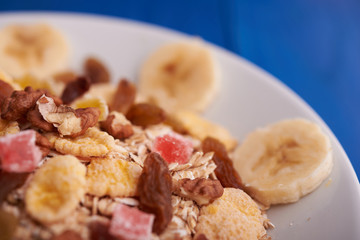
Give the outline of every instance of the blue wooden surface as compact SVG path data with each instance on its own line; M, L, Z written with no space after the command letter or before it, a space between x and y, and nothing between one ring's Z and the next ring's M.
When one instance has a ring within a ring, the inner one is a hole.
M31 0L25 1L15 0L11 1L0 0L0 11L27 10L49 10L94 13L114 16L152 23L202 37L206 40L232 51L248 59L277 77L296 92L312 106L331 128L343 146L349 157L359 177L360 171L360 149L357 145L360 141L360 109L358 105L360 101L360 1L352 0L330 0L326 1L316 0L275 1L233 0L187 0L177 1L155 0L151 1L147 0L128 1L120 0L98 1L72 1L68 0L56 1Z

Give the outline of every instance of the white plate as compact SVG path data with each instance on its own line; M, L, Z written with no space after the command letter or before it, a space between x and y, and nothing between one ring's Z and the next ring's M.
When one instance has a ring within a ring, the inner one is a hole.
M272 207L268 213L271 220L276 226L275 230L270 231L270 235L279 240L299 239L334 239L360 239L360 195L359 184L353 169L343 149L333 134L316 113L293 92L272 76L245 60L231 53L210 44L221 66L223 80L220 93L206 113L206 117L225 126L241 141L248 133L256 128L285 118L298 117L303 117L317 122L324 130L330 136L334 152L334 167L330 177L314 192L294 204ZM136 82L139 68L147 55L157 47L167 42L187 38L188 36L169 30L145 24L105 17L74 14L44 13L7 13L0 15L0 27L13 23L48 22L63 31L72 47L71 65L74 69L79 69L84 58L89 55L95 55L102 59L110 68L115 79L126 77Z

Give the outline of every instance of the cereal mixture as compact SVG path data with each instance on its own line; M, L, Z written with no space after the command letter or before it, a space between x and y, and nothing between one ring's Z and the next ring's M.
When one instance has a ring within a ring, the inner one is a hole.
M56 66L47 78L42 78L42 66L37 65L35 74L31 72L32 66L27 66L22 76L4 74L0 68L0 104L1 108L0 131L0 225L1 239L50 239L54 240L73 239L79 240L116 239L269 239L266 229L273 227L265 212L269 205L265 206L256 201L247 194L249 190L233 166L232 154L237 142L226 129L204 119L190 108L171 111L162 107L158 98L144 98L136 85L129 80L123 79L116 85L111 84L111 76L105 65L95 57L85 59L83 72L76 73ZM162 77L176 73L176 77L192 74L180 72L172 65L167 65ZM10 27L7 34L19 31Z

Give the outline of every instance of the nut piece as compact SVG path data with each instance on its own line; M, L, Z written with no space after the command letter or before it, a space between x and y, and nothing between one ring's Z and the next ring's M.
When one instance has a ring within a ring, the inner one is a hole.
M51 132L56 131L56 128L50 123L45 120L39 111L38 106L35 106L33 109L28 112L26 117L28 121L32 124L32 126L43 130L47 132Z
M1 118L11 121L15 121L26 116L26 113L35 106L36 102L42 95L46 93L46 91L42 90L34 90L30 87L26 87L25 90L18 91L14 91L11 95L10 97L5 98L2 105Z
M8 83L0 79L0 107L1 108L2 103L5 98L10 97L12 93L14 90L12 86ZM0 113L1 113L1 109L0 109Z
M91 83L91 81L86 77L78 77L77 79L68 83L65 88L62 94L61 98L64 103L64 104L68 104L72 102L77 98L81 96L90 89Z
M110 81L110 76L109 72L103 63L102 63L97 59L92 57L88 57L84 63L84 71L86 76L90 78L91 83L95 84L96 83L109 83Z
M39 148L42 153L42 156L43 158L49 154L51 147L51 145L48 139L42 135L40 133L36 132L36 139L35 143Z
M64 105L56 106L52 98L46 97L44 94L36 103L38 107L40 113L45 120L49 123L53 124L57 129L60 134L64 136L75 137L82 135L86 132L87 129L96 125L100 114L100 112L97 108L93 108L77 109L75 110L70 107Z
M179 180L175 184L175 193L180 196L194 200L199 205L206 205L213 202L216 199L222 196L224 190L221 184L218 180L214 180L202 178L197 178L192 180L187 178Z
M110 105L110 109L113 111L117 111L126 114L131 106L132 106L135 100L136 94L136 88L134 84L130 82L125 79L122 79L119 83L117 89L113 98L112 104Z
M101 127L107 132L114 137L114 138L123 140L133 135L134 133L131 123L129 122L123 114L115 111L114 111L110 113L105 121L101 123Z

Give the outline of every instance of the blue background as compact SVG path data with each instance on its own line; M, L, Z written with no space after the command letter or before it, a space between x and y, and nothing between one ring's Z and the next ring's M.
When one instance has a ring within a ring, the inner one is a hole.
M76 1L64 0L60 1L40 0L17 1L0 0L0 11L27 10L49 10L94 13L114 16L147 22L163 26L201 37L240 55L271 73L295 91L313 107L329 126L342 144L359 176L360 172L360 124L359 120L360 112L359 104L360 100L360 1L352 0L296 0L292 1L220 0L185 0L181 1L159 0L148 0L126 1L122 0L100 1Z

